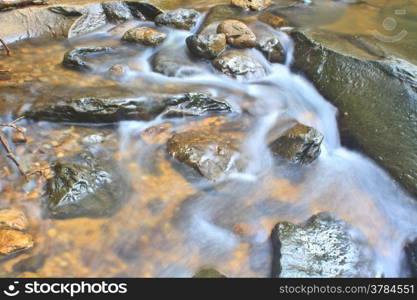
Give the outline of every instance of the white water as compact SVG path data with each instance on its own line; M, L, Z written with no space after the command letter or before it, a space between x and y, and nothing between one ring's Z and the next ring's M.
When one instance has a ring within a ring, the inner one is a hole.
M232 174L221 182L211 183L203 179L194 185L203 188L201 193L184 201L171 221L179 231L185 232L191 253L196 251L203 254L205 264L214 264L222 272L221 260L231 255L243 238L232 232L232 223L247 222L257 228L261 228L260 223L264 217L300 222L321 211L333 213L362 231L367 237L375 252L377 274L396 277L404 275L401 270L402 250L404 240L417 234L417 208L414 200L407 196L391 178L372 161L360 154L349 150L341 146L336 120L337 110L322 97L306 79L289 71L293 44L285 34L280 33L288 55L286 65L269 65L263 58L263 63L268 66L269 76L255 82L240 82L221 75L210 69L203 75L182 79L166 77L152 72L150 66L144 68L145 72L131 74L124 82L128 85L139 77L162 84L204 84L204 91L231 102L237 112L241 112L240 105L251 98L252 103L249 109L256 118L242 150L251 157L251 162L244 173ZM311 166L297 168L274 161L266 145L266 134L277 121L283 122L294 117L300 122L317 128L325 137L320 158ZM249 263L260 274L267 276L270 270L270 247L268 239L270 233L260 229L255 236L247 241L251 247ZM144 149L145 145L131 135L163 121L158 119L152 122L125 122L120 125L120 132L122 137L121 150L135 149L148 155L137 155L138 164L144 164L153 153ZM160 268L158 276L190 276L194 272L189 266L191 258L185 256L177 262L177 268ZM277 188L267 184L271 178L295 182L298 191L296 196L286 196L285 189L272 199L270 190ZM188 33L171 30L168 45L176 43L176 51L187 51L183 42ZM140 63L147 63L152 53L148 52L137 58ZM244 265L239 271L227 275L236 276L247 276ZM172 120L178 125L185 120Z

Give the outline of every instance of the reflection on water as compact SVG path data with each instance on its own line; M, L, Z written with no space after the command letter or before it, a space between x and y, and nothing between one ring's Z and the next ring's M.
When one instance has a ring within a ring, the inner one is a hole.
M28 252L2 262L1 276L161 276L191 277L201 265L213 264L221 272L229 276L268 276L270 272L270 230L280 220L300 222L319 212L326 211L337 215L361 230L368 238L375 251L378 271L386 276L400 276L401 246L405 238L416 234L417 206L383 171L367 158L341 147L336 119L337 111L302 77L294 74L284 65L269 65L269 75L260 81L245 83L235 81L215 73L207 63L204 73L188 79L169 78L152 72L149 61L156 50L138 50L120 44L116 29L106 28L103 32L70 42L23 43L12 45L14 55L1 63L14 70L9 81L0 81L2 101L0 108L5 120L9 113L21 110L27 103L48 100L75 87L106 87L119 86L145 92L176 93L188 91L203 91L230 102L236 111L250 112L250 118L243 123L239 116L165 120L157 119L151 122L123 122L116 126L88 127L45 123L21 123L28 128L28 144L17 146L14 150L25 168L42 167L47 170L49 162L89 147L111 149L114 157L125 169L134 191L130 200L114 217L107 219L80 218L65 220L42 219L38 200L43 196L43 180L39 179L26 183L13 172L4 157L0 155L0 173L1 205L23 208L28 214L36 247ZM193 170L170 159L166 153L165 144L173 130L209 128L244 139L242 152L250 158L250 163L244 171L233 174L216 183L205 180ZM273 159L266 146L266 134L274 126L284 123L293 118L318 129L326 136L319 161L308 167L295 167ZM328 1L320 0L312 18L323 20L318 25L334 30L359 30L387 15L383 1L365 1L369 4L346 4L353 1L338 1L327 7ZM91 61L97 68L95 74L83 74L62 68L60 64L64 52L73 45L111 45L122 49L117 54ZM189 33L169 29L170 39L165 45L174 47L177 51L185 51L184 39ZM15 270L13 266L16 262L32 256L48 257L34 269ZM110 66L122 63L128 66L128 74L114 79L107 73ZM359 11L366 12L368 17L357 21L358 29L346 25ZM167 130L153 136L145 129L161 123ZM104 143L90 145L85 139L93 134L101 134ZM295 15L303 22L308 22L312 12L303 14L297 10ZM287 51L291 54L291 42L282 34ZM407 17L403 16L398 23L405 26ZM284 1L276 1L277 5L285 5ZM404 5L415 4L412 0Z

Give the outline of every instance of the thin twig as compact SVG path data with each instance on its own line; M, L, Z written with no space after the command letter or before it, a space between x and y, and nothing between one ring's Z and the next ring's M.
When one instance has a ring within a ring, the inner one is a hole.
M7 57L8 56L11 56L11 52L9 48L3 39L0 38L0 43L3 45L6 52Z
M26 177L25 174L25 173L21 167L20 163L18 162L16 157L15 156L12 152L11 148L8 142L5 137L1 134L0 135L0 141L6 151L6 156L10 159L11 159L18 169L21 174L22 175Z

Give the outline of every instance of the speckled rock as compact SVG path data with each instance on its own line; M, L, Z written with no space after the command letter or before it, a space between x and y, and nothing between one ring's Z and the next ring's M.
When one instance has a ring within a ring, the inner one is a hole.
M193 9L184 9L180 8L175 10L163 13L159 15L155 18L155 24L159 25L163 25L179 29L189 30L193 28L196 24L199 16L199 12Z
M153 28L148 27L144 26L139 26L129 30L123 35L122 40L132 43L140 44L142 45L155 47L161 44L167 37L166 33Z
M291 223L285 222L278 223L273 230L272 234L273 252L273 260L272 277L290 277L294 278L317 277L373 277L376 275L373 257L373 253L362 234L343 221L329 214L321 213L310 218L306 223L299 225L295 225Z
M245 48L254 47L257 45L256 36L246 24L240 21L236 20L225 20L219 24L217 29L217 33L222 33L226 35L227 43L235 47L240 48Z
M195 56L210 59L217 57L221 53L225 50L226 46L226 38L225 34L221 33L219 34L195 35L190 36L186 38L186 43L190 52L194 54Z
M231 0L231 3L236 6L247 10L256 10L256 11L264 9L271 5L271 0Z

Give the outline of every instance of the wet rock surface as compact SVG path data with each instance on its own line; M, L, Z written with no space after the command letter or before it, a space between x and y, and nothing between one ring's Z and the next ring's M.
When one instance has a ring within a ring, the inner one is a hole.
M344 37L327 32L308 31L302 32L298 31L291 34L295 42L295 68L303 71L313 82L319 91L340 110L339 121L343 143L351 147L358 148L362 150L384 168L413 195L417 195L417 138L417 105L417 68L413 65L404 60L394 58L388 59L381 58L367 48L359 48ZM378 45L378 41L368 37L369 43Z
M255 59L247 52L240 50L231 50L223 53L213 60L213 66L220 71L225 74L231 77L241 80L248 80L260 78L266 75L266 71L261 63Z
M190 116L200 116L212 113L226 113L231 111L230 105L223 101L218 101L204 94L196 93L192 93L169 96L136 97L133 92L110 90L106 94L104 89L97 89L95 93L104 96L84 96L58 100L53 104L49 105L39 104L30 109L25 115L30 118L38 120L45 120L59 122L103 123L110 123L125 120L151 120L160 115L167 117Z
M140 19L144 16L147 20L154 20L156 16L164 12L161 9L155 6L150 3L138 1L126 1L128 2L124 2L130 7L131 12L135 17Z
M291 162L301 164L309 164L318 158L321 152L320 146L324 138L322 134L313 128L302 124L296 124L288 130L280 137L269 145L270 148L273 154L280 156Z
M87 152L83 152L77 155L59 160L53 163L52 169L54 173L54 177L50 178L47 183L47 198L45 201L45 212L48 217L55 218L71 218L83 216L94 217L106 217L110 216L119 210L124 202L128 199L129 191L129 187L123 178L119 170L114 166L114 162L101 158L97 158L91 153Z
M407 242L404 248L405 257L406 261L406 268L409 273L409 277L410 276L414 278L417 278L417 239L415 239L415 240Z
M24 213L18 210L14 209L0 209L0 255L5 255L12 254L16 252L31 248L33 245L33 241L32 236L25 232L28 227L28 221Z
M221 273L214 268L209 266L205 266L201 268L200 268L198 272L192 277L194 278L226 278L226 276Z
M236 6L247 10L256 10L256 11L264 9L271 5L271 0L231 0L231 3Z
M186 39L186 43L190 52L196 56L208 59L212 59L216 57L225 50L226 46L226 36L222 33L220 34L194 35L190 36Z
M173 77L184 78L204 73L205 71L201 65L199 65L190 59L184 49L174 49L168 48L162 50L155 55L152 59L152 69L156 72L164 75L169 77Z
M258 16L258 20L276 29L278 28L285 27L289 26L288 22L285 19L273 14L269 12L264 12Z
M122 40L127 42L139 44L149 46L155 47L161 44L167 37L166 33L155 29L150 27L143 26L140 26L130 29L123 35Z
M196 24L198 20L200 13L193 9L177 9L172 11L171 11L160 14L155 18L155 24L162 26L162 25L185 30L191 30Z
M88 56L109 53L114 52L113 48L107 47L77 47L65 53L62 63L65 67L79 71L90 71L93 69L91 65L86 60Z
M132 14L130 9L126 3L127 2L104 2L106 3L102 3L102 6L107 18L110 22L117 23L126 21L134 18ZM146 18L141 16L140 20L141 19L145 20L144 19Z
M226 35L227 43L235 47L240 48L248 48L257 46L256 36L246 24L240 21L236 20L226 20L219 24L217 29L217 33L222 33Z
M269 61L273 63L283 63L286 57L285 55L285 51L280 41L280 36L274 31L270 29L265 26L261 26L253 26L253 30L257 37L257 49L262 52Z
M272 277L291 277L295 278L320 277L373 277L376 275L374 269L372 252L361 234L348 224L329 214L321 213L310 218L306 223L299 225L295 225L291 223L285 222L278 223L273 230L271 237L274 251Z
M167 150L169 155L193 168L203 176L211 180L216 180L229 173L240 169L242 164L239 160L239 143L235 140L225 135L213 132L201 130L189 130L191 131L180 132L173 135L167 142Z

